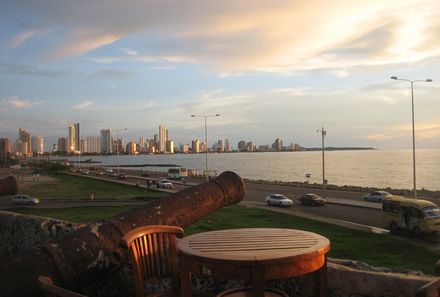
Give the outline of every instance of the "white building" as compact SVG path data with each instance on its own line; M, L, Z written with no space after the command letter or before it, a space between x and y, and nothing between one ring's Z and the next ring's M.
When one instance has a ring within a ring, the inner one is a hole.
M81 139L81 152L84 153L94 154L102 152L101 151L101 138L98 136L88 136Z

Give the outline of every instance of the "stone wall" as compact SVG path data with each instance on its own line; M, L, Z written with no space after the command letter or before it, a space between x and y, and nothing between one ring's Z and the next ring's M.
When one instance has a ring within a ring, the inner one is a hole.
M52 239L74 231L83 225L79 224L74 224L70 222L34 216L29 215L25 215L4 211L0 211L0 259L2 258L11 256L23 250L29 249L37 245L48 242Z

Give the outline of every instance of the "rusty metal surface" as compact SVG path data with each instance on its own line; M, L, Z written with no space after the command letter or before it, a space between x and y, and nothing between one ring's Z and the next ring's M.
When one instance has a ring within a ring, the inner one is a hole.
M16 179L12 176L8 176L8 177L1 179L0 180L0 196L9 195L13 195L17 193L18 189L18 184Z
M199 219L222 207L238 203L243 199L245 191L244 183L238 175L232 172L225 172L216 178L203 184L189 188L177 193L115 217L85 226L77 231L38 248L25 251L15 258L1 259L0 272L0 296L42 296L37 286L37 279L39 275L47 275L66 288L74 290L83 287L87 284L115 270L125 258L119 248L121 238L127 232L139 226L154 224L164 224L185 227L195 222Z

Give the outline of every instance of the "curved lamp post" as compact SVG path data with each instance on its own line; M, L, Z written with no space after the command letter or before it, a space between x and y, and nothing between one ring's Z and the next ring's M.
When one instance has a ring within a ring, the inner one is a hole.
M208 161L208 145L207 128L207 118L210 117L217 117L221 115L219 114L200 115L194 115L194 114L190 116L193 117L202 117L204 118L205 136L205 164L206 180L209 180Z
M412 140L413 160L413 187L414 199L417 199L416 180L416 170L415 151L415 133L414 112L414 97L413 86L415 82L432 82L432 79L418 80L411 80L403 78L399 78L396 76L392 76L391 79L396 80L400 80L410 82L411 86L411 93L412 113Z
M119 176L119 149L118 134L119 131L126 131L127 129L128 128L124 128L120 129L114 130L116 132L117 148L117 173Z

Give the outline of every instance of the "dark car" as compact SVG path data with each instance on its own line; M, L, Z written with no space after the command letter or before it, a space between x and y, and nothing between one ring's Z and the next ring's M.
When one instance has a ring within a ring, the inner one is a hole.
M122 174L117 175L117 179L127 179L128 178L126 174L120 173Z
M322 206L325 204L326 200L318 195L317 194L309 193L307 194L305 194L300 197L299 200L303 205L318 206Z

